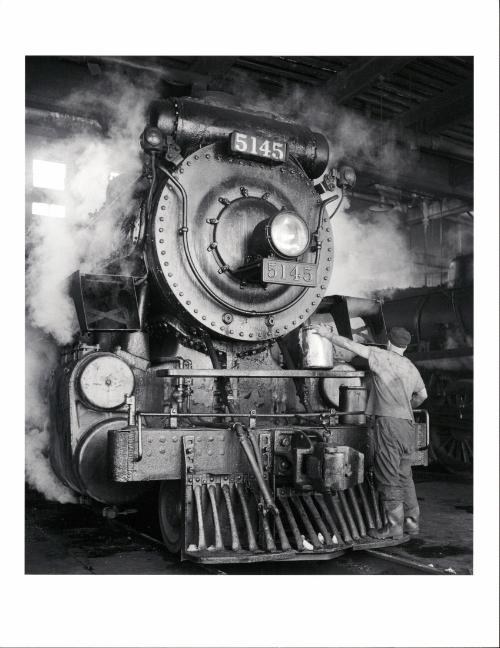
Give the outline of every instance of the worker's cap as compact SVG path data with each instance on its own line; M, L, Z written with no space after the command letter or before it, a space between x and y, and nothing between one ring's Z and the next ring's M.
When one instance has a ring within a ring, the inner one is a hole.
M402 348L406 347L410 344L411 340L411 334L405 328L401 327L394 327L389 330L388 337L389 341L395 346Z

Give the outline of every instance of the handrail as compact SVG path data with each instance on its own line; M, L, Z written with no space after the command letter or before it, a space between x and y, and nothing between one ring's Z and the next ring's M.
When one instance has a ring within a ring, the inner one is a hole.
M244 370L238 369L185 369L169 368L166 366L159 365L150 367L159 377L180 377L203 378L302 378L348 378L363 377L366 373L362 371L342 371L303 369L248 369Z
M228 413L177 413L176 411L166 412L148 412L136 411L136 418L143 417L176 418L196 418L202 416L205 418L226 418L231 417L252 419L257 418L292 418L296 417L303 418L325 417L347 415L360 415L365 414L365 410L355 411L347 411L325 410L324 411L297 413L282 413L278 414L272 413L233 413L229 415Z

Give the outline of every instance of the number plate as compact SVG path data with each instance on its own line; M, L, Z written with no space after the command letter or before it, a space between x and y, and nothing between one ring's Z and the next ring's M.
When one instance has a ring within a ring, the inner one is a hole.
M275 162L285 162L288 157L288 146L286 142L238 132L232 132L230 140L230 148L233 153L246 155L252 157L263 158Z
M314 264L309 264L265 258L262 263L262 281L268 283L273 283L306 286L315 286L317 283L317 266Z

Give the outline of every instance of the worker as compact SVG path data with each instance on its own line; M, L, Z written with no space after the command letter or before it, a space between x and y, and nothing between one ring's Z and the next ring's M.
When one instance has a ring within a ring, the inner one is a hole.
M405 533L416 535L419 531L419 507L412 475L411 458L415 450L415 437L413 409L418 407L427 397L427 391L418 370L404 354L411 339L410 333L402 327L394 327L389 331L387 349L364 345L334 333L332 326L320 324L315 327L318 333L336 345L368 360L369 367L372 373L372 384L365 412L371 419L372 470L388 522L380 529L369 530L372 537L383 539L391 538L401 539Z

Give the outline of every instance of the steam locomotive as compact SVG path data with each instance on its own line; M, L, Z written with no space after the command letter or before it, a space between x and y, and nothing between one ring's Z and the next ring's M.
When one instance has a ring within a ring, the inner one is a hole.
M186 559L204 562L239 562L333 558L347 551L394 544L395 540L373 540L367 532L384 524L384 514L367 466L366 368L355 368L347 351L341 355L313 331L315 322L329 322L340 332L380 346L387 338L380 302L326 295L333 269L332 205L356 182L352 167L328 168L329 147L324 135L272 115L247 111L209 96L153 102L141 141L145 169L140 178L111 185L107 203L95 217L119 223L116 253L98 272L72 275L69 286L81 328L72 345L63 348L53 380L51 462L61 480L81 495L120 510L158 490L158 518L166 548ZM417 415L415 464L427 462L428 424L424 413Z

